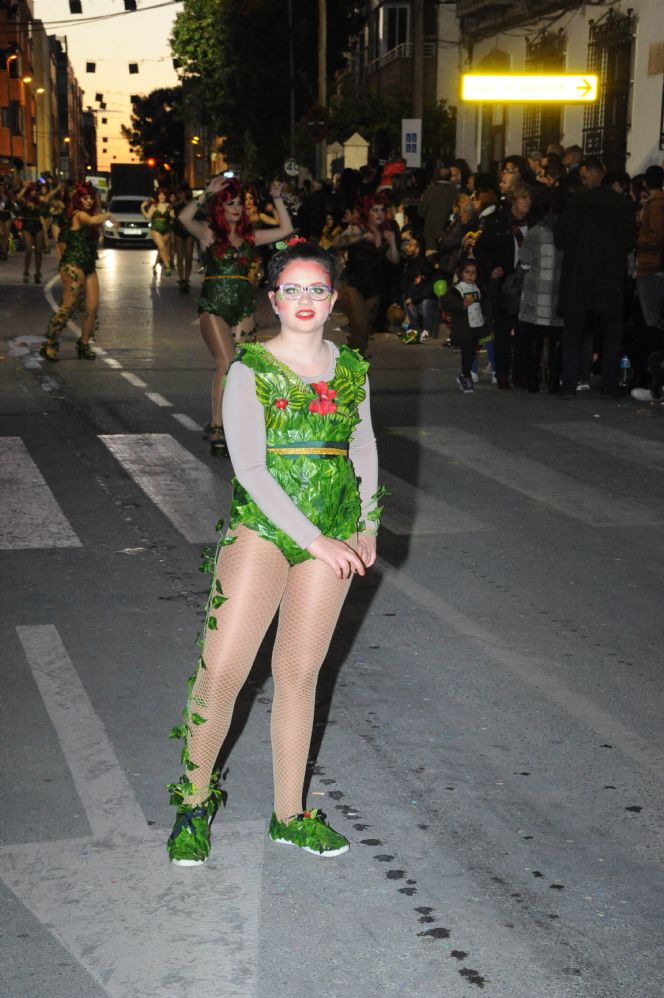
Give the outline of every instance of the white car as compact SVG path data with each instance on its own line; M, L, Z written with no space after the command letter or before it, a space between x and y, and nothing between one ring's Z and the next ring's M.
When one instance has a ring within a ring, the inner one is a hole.
M145 219L140 210L141 206L147 199L138 195L118 195L111 197L107 210L113 214L114 222L107 220L103 225L104 244L107 246L134 243L135 244L152 246L148 220Z

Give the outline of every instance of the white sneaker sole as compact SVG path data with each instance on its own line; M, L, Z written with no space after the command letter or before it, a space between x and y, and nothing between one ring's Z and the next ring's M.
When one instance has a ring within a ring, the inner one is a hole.
M288 840L279 838L270 840L276 843L293 846L314 856L322 858L333 858L349 851L349 845L346 845L336 850L328 851L322 853L307 846L298 846L294 843Z
M201 861L186 859L181 860L175 859L170 860L171 864L179 866L188 867L202 866L207 860L199 860Z

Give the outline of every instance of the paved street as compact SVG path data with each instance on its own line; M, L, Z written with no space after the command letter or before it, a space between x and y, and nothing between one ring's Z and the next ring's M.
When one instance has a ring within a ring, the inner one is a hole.
M213 824L213 858L200 870L170 868L163 845L172 820L164 785L178 775L179 743L167 739L181 715L208 579L198 572L199 554L228 510L230 465L209 458L201 427L207 422L211 363L198 331L194 296L179 295L175 278L153 279L151 251L104 250L98 265L102 289L97 361L75 359L75 327L66 333L58 365L40 361L36 349L59 291L54 254L45 258L44 286L20 284L21 259L0 264L0 474L2 829L0 860L2 995L8 998L268 998L417 996L515 998L661 998L664 971L662 901L664 739L662 611L664 408L587 394L571 401L495 390L484 373L472 398L457 389L458 356L435 342L407 348L385 334L372 340L372 399L383 475L390 489L377 567L354 585L320 681L309 796L352 841L349 855L325 862L272 844L265 835L272 804L269 729L272 689L267 642L239 703L223 766L229 803ZM261 335L270 335L272 312L260 300ZM340 316L329 334L343 342Z

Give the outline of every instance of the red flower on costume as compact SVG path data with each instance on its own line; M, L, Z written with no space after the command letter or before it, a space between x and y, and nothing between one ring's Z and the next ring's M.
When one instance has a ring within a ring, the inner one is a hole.
M311 385L318 397L310 403L308 408L310 412L318 414L322 416L336 412L336 404L333 400L336 395L336 390L329 388L326 382L318 382Z
M285 409L289 403L287 398L282 397L275 399L274 403L275 407L281 410Z

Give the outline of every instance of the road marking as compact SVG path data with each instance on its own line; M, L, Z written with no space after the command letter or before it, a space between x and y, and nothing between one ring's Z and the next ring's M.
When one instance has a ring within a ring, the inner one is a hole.
M107 356L104 358L104 362L113 369L119 369L121 370L123 366L120 362L113 358Z
M19 437L0 437L0 549L5 550L60 547L82 547L81 542L61 510L54 496L22 441Z
M186 414L180 413L173 413L171 416L187 429L196 432L202 432L204 428Z
M609 454L616 458L640 465L644 467L664 471L664 444L659 441L646 439L634 435L627 432L594 422L586 423L572 423L536 424L537 429L544 430Z
M524 495L548 508L563 513L591 527L656 526L662 524L664 520L658 513L633 500L606 494L602 489L555 470L540 462L508 451L493 444L483 436L447 426L391 427L392 433L406 438L439 455L491 479L508 488Z
M482 627L475 618L469 617L410 576L402 569L397 570L379 557L377 564L384 578L401 593L436 617L447 627L454 629L457 633L482 645L489 655L520 680L555 703L584 727L591 727L594 731L608 739L640 765L645 767L659 779L664 778L664 752L655 744L639 734L577 690L568 688L560 674L555 661L550 661L541 656L523 655L511 645L501 643L500 636Z
M101 440L144 492L159 508L182 535L191 543L208 542L214 538L214 526L219 519L225 517L230 506L231 489L230 484L214 473L169 434L130 434L126 435L101 435Z
M121 371L120 376L127 380L128 382L136 387L142 388L146 388L149 386L141 378L131 372L125 371Z
M385 505L381 521L392 533L407 536L438 535L482 530L488 528L481 521L462 510L417 488L404 480L381 469L380 480L392 493Z
M172 407L174 403L172 403L159 393L155 392L146 392L145 394L147 398L151 400L155 404L160 407Z
M18 627L17 631L38 688L61 745L94 836L62 841L0 847L0 876L9 889L79 962L110 998L171 998L175 994L219 994L219 981L223 981L223 994L245 996L256 994L258 922L265 824L262 820L215 825L213 854L205 869L192 871L169 866L164 846L167 831L150 829L110 743L103 724L94 710L54 625Z

